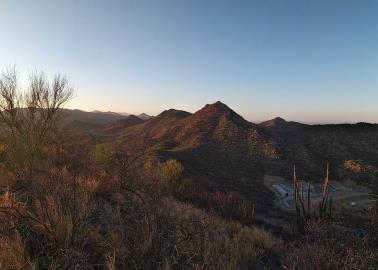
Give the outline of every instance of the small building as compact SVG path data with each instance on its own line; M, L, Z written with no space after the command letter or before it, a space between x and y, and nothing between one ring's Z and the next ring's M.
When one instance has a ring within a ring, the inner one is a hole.
M272 186L281 196L285 197L290 196L288 195L292 193L292 188L287 185L283 184L273 184Z
M333 191L341 191L346 190L346 187L340 183L336 181L330 181L329 184L330 190Z
M283 202L283 206L289 209L294 208L293 204L293 200L289 198L290 199L284 199Z

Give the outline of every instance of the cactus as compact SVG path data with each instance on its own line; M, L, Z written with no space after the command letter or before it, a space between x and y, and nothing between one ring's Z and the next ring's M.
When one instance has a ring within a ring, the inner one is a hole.
M296 168L294 164L293 171L293 179L294 197L296 213L297 230L301 233L304 233L305 209L304 211L303 202L303 197L300 196L303 195L303 192L300 192L296 176Z
M319 218L324 219L333 217L332 216L332 198L330 198L329 179L329 163L327 163L326 176L324 180L323 187L323 193L321 202L319 204ZM328 209L328 215L327 212L327 207Z
M308 215L311 215L311 200L310 202L311 194L311 187L310 183L308 183L308 187L307 198L307 203Z
M294 200L295 204L296 216L297 230L301 233L305 233L305 228L306 224L309 220L318 218L323 220L332 218L332 210L333 204L332 197L330 197L329 180L329 164L327 163L326 175L323 184L323 189L322 198L319 203L318 214L315 212L311 213L311 187L310 183L308 184L307 197L307 203L305 203L304 184L303 179L300 186L297 180L297 174L295 164L293 170L293 176Z

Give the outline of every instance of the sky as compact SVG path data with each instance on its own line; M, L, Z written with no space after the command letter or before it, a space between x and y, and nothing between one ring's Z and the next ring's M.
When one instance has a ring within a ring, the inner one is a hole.
M142 112L155 115L166 109L175 108L194 112L207 104L220 100L250 121L258 122L279 116L289 120L311 123L378 122L378 1L374 0L258 0L245 0L126 0L122 1L72 0L0 0L0 70L16 65L25 86L29 72L44 70L50 77L58 73L67 75L75 89L75 97L68 106L89 111L94 110L125 112L137 114Z

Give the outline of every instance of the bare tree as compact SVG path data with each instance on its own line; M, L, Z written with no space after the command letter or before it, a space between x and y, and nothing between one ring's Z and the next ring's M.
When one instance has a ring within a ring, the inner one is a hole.
M15 170L20 172L17 167L22 166L28 173L22 177L32 178L39 155L43 148L44 144L48 141L55 129L59 110L64 104L72 98L73 94L73 90L70 86L66 77L57 75L50 83L44 72L30 74L28 87L24 90L20 88L17 70L13 67L5 70L0 77L0 117L1 133L3 136L3 141L7 148L7 154L11 163L15 165Z

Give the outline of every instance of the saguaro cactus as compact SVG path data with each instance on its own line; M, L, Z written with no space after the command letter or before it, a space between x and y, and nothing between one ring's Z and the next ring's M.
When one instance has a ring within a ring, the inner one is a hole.
M329 164L327 163L326 175L324 179L323 186L323 191L321 200L319 203L318 215L316 212L311 212L311 187L310 183L308 184L307 197L305 199L304 188L304 181L302 180L300 186L297 178L297 174L296 167L294 164L293 171L293 187L294 191L293 195L295 204L297 229L299 233L305 233L305 226L308 221L312 219L326 219L332 217L332 199L330 195L329 182ZM305 201L307 198L307 202Z
M304 194L303 189L303 181L300 189L297 179L296 167L294 164L293 171L293 180L294 198L296 213L296 218L297 228L300 233L304 233L305 229L305 222L308 217L308 211L306 212L305 206L303 202L304 201L303 194Z
M329 163L327 163L326 175L324 180L323 187L322 199L319 203L319 218L324 219L333 217L332 216L332 198L330 197L329 180ZM327 211L328 208L328 213Z

